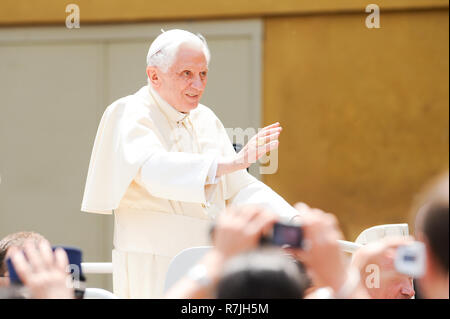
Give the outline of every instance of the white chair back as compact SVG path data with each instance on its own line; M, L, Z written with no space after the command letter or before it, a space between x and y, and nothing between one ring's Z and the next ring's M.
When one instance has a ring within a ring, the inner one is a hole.
M104 289L96 288L86 288L85 291L83 299L117 299L117 296L116 296L109 291Z
M211 248L211 246L201 246L197 247L193 247L185 249L175 256L171 261L167 272L166 277L164 288L164 294L168 291L170 287L185 275Z

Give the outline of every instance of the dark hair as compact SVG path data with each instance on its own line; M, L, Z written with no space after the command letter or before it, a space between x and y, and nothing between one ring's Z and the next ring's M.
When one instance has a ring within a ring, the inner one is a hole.
M415 210L417 211L416 218L416 233L419 232L425 237L429 245L431 253L440 268L443 272L448 274L449 270L449 175L448 172L435 178L426 186L425 190L419 195Z
M445 205L435 204L428 209L425 216L422 227L424 236L427 238L432 253L442 270L447 273L449 272L449 206Z
M218 299L234 299L269 298L300 299L304 297L304 293L308 285L308 281L294 260L281 252L280 250L259 249L251 252L240 255L232 259L226 264L221 278L218 284L216 294Z

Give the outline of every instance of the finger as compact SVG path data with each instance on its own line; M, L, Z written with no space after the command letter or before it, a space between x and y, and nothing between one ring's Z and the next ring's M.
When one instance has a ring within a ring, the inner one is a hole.
M280 133L282 131L282 127L277 127L275 128L271 128L266 130L262 130L258 132L259 133L255 136L262 137L276 133Z
M308 265L309 259L309 254L307 250L299 249L294 249L291 251L293 256L298 260L305 264L306 265Z
M42 262L44 266L44 267L48 268L52 266L54 262L54 258L52 250L49 242L45 240L39 243L39 250L42 258Z
M242 207L242 210L239 216L240 217L240 221L246 225L259 215L260 215L262 211L261 207L254 205L248 205Z
M33 271L39 271L46 268L42 262L42 257L41 257L39 252L36 247L35 243L31 241L29 241L24 244L24 250L29 262L33 269Z
M253 235L256 236L261 236L265 230L269 229L267 228L272 228L274 223L276 222L278 218L275 214L267 212L261 212L260 214L256 216L252 222L248 225L248 232Z
M272 129L265 131L261 131L257 134L253 136L247 145L249 146L258 147L265 144L266 143L273 139L278 137L281 133L281 128L276 128L278 129Z
M59 247L55 249L55 263L58 268L58 269L66 271L66 269L69 263L67 254L63 248Z
M325 215L324 211L321 210L317 208L312 208L310 211L311 213L316 215L317 216L321 216Z
M275 132L275 133L261 137L256 140L257 146L262 146L270 142L270 141L278 139L279 135L280 137L280 132Z
M215 229L218 226L224 225L233 224L234 222L238 217L240 213L241 209L239 206L230 206L220 213L217 219L215 225Z
M285 247L287 248L283 248L283 250L286 254L294 256L296 255L296 249L295 249L291 247Z
M278 140L274 140L262 146L258 147L257 154L258 152L258 159L263 155L273 150L278 148L279 144L279 142Z
M275 122L275 123L269 125L264 127L264 128L261 129L261 131L263 131L278 127L280 127L280 123L279 122Z
M307 225L312 225L323 220L323 216L321 215L325 214L320 210L311 208L305 204L301 203L297 203L299 204L296 204L296 207L299 212L301 212L302 223L306 226Z
M16 247L12 247L8 250L10 250L11 257L10 257L15 270L18 276L25 285L27 284L28 280L28 275L32 273L32 269L28 262L27 261L22 251L18 250Z
M249 142L250 146L252 143L256 143L258 146L261 145L261 142L266 140L267 137L276 134L278 134L278 137L281 133L282 129L280 126L280 128L272 129L265 131L261 131L257 134L253 136L251 140Z
M288 248L283 248L284 251L291 256L298 260L299 260L299 256L302 252L301 250L297 248L287 247Z
M309 212L310 208L308 205L302 202L295 203L294 208L298 210L300 214L304 214Z

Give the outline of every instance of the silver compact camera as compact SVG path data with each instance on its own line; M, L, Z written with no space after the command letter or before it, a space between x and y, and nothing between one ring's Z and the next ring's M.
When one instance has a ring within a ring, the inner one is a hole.
M400 273L405 274L414 278L418 278L422 277L425 271L425 261L426 255L425 246L422 242L414 241L413 243L405 245L399 246L397 249L395 258L394 262L396 270Z

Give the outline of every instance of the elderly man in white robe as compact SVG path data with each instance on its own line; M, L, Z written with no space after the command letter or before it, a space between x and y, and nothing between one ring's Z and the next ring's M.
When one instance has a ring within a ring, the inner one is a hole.
M182 30L170 30L157 37L150 47L147 57L148 84L135 93L117 100L106 109L100 123L92 152L81 211L105 214L114 214L114 248L112 252L114 294L122 298L162 298L166 272L171 259L178 253L188 247L208 245L208 229L211 220L229 204L257 204L266 206L287 219L293 219L299 212L267 186L250 175L245 169L266 153L278 147L281 128L278 123L265 127L247 143L240 152L236 153L222 123L209 108L199 103L207 82L210 53L204 37Z

